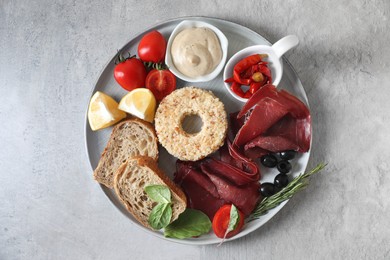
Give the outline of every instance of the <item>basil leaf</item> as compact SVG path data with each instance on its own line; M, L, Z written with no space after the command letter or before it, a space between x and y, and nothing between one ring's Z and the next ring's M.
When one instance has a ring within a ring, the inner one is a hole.
M149 197L151 199L156 202L161 203L170 203L171 201L171 193L168 187L163 185L149 185L144 188L145 191Z
M158 203L152 210L149 216L148 222L153 229L158 230L163 228L167 226L170 222L172 216L172 212L171 203Z
M228 226L226 233L226 234L234 230L237 226L240 220L240 217L237 209L235 205L232 204L230 212L230 218Z
M187 208L183 213L179 215L178 219L173 222L166 227L164 231L164 236L167 237L182 239L201 235L209 232L212 225L210 220L207 215L205 215L202 211Z
M225 240L228 233L236 229L237 225L238 225L240 220L240 216L236 207L233 203L230 210L230 216L228 226L226 230L223 238L219 244L218 246L220 246Z

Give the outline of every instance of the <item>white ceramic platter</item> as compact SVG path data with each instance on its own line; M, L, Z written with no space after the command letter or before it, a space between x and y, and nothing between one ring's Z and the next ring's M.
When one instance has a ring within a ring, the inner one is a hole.
M152 30L157 30L161 33L168 39L175 26L184 20L196 20L209 23L220 29L228 39L229 43L227 59L240 50L248 46L261 44L272 45L267 40L257 33L245 27L228 21L211 18L201 17L185 17L164 22L148 29L131 39L122 49L123 53L128 51L132 54L136 54L139 41L144 34ZM101 185L103 191L117 209L125 215L130 221L150 234L175 242L186 244L200 245L220 243L220 239L215 236L212 231L209 234L194 238L182 240L165 238L162 232L154 232L145 228L136 221L126 210L122 205L116 196L114 191ZM85 118L85 139L87 152L92 169L96 168L101 154L105 147L112 129L112 127L94 132L90 129L86 116ZM194 86L211 90L223 102L228 113L238 111L244 103L238 101L231 96L225 88L221 72L218 77L211 81L200 83L190 83L179 80L177 82L177 87L190 86ZM127 93L116 82L113 76L113 72L115 65L115 54L103 70L91 92L91 96L97 91L101 91L111 96L118 101ZM308 105L307 97L302 85L296 73L286 59L283 59L284 73L278 88L285 89L296 96L301 100ZM236 239L246 235L257 229L263 225L269 220L284 206L286 201L259 219L249 222L240 233L227 241ZM171 178L175 170L175 158L168 154L164 148L160 147L159 165ZM292 173L294 177L305 171L309 158L310 152L302 154L292 161L293 166ZM261 182L272 182L277 173L276 170L272 170L261 168L262 177ZM92 175L92 171L87 174Z

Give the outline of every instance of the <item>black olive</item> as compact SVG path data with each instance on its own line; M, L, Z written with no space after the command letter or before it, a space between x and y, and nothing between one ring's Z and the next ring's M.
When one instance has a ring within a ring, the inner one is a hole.
M277 169L278 169L280 173L288 173L291 169L292 167L290 163L286 160L282 160L277 163Z
M288 177L285 173L281 173L277 175L274 180L274 185L278 188L283 188L287 186L289 182Z
M262 196L267 197L274 195L276 192L275 185L273 183L265 182L267 183L262 183L260 187L260 192Z
M272 168L276 166L277 164L277 159L274 155L270 154L268 154L261 157L261 162L265 167Z
M284 151L279 153L279 157L283 160L290 160L294 159L297 153L296 151L292 150L286 150L288 151Z

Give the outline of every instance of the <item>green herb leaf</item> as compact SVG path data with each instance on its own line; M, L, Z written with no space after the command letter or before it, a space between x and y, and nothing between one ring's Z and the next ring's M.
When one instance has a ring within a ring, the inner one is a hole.
M161 185L149 185L144 188L145 191L149 197L151 199L156 202L161 203L170 203L171 201L171 194L170 190L167 186Z
M266 214L269 210L274 208L283 202L289 199L294 195L300 191L307 187L309 179L311 176L325 168L326 164L320 163L314 168L310 171L300 175L293 179L287 186L277 193L269 197L264 198L256 207L247 220L248 222L257 219L261 216Z
M230 210L230 216L227 230L226 230L223 238L219 244L218 246L222 245L222 244L225 240L228 233L234 230L237 226L240 220L240 216L236 207L233 203Z
M154 207L150 213L148 221L150 225L153 229L158 230L163 228L167 226L170 222L172 216L172 212L171 203L160 203Z
M198 210L187 208L183 213L179 215L178 219L173 222L166 227L164 231L165 237L168 237L182 239L198 236L208 233L210 230L212 225L210 220L207 215L202 212Z
M233 204L232 204L230 212L230 218L227 230L225 235L226 237L226 234L234 230L237 226L239 222L240 218L238 211L235 205Z

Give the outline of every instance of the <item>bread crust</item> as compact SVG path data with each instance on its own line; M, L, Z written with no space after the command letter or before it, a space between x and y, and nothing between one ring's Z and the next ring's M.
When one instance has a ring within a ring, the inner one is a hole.
M143 120L134 117L134 118L127 119L122 121L116 125L114 127L112 131L108 142L106 146L101 155L98 165L94 171L93 176L95 180L109 188L113 188L113 183L114 175L117 169L118 168L110 170L107 164L106 159L107 161L110 153L115 153L119 148L116 142L115 138L120 131L123 125L128 124L137 124L141 126L146 128L153 136L153 140L147 144L154 146L153 150L153 154L141 154L146 155L152 158L157 161L159 153L158 150L157 138L155 130L152 124ZM115 162L120 166L122 162ZM107 173L108 170L111 173ZM128 155L125 156L128 158Z
M159 142L166 148L169 153L181 160L188 161L195 161L203 158L216 151L223 145L227 132L228 125L227 120L227 114L221 101L210 91L193 87L185 87L176 90L162 100L156 111L155 118L155 126ZM201 131L195 134L187 133L182 127L182 123L185 117L190 115L197 115L201 117L203 124Z
M149 157L145 156L135 156L137 157L130 158L119 167L115 175L114 182L114 188L117 195L120 200L127 210L131 213L134 218L144 226L150 229L152 229L148 222L148 218L152 208L148 209L148 214L140 214L140 210L135 210L134 205L136 202L133 196L130 202L126 197L126 191L122 185L124 177L127 181L128 180L132 179L134 173L127 171L128 164L134 162L141 168L145 167L151 170L155 175L151 183L146 183L143 187L139 187L145 195L144 187L149 185L166 185L170 190L173 203L180 203L180 212L174 211L173 209L173 213L171 221L172 222L186 209L187 205L187 201L186 197L184 193L162 170L158 168L157 162L153 159ZM175 205L171 206L174 207Z

